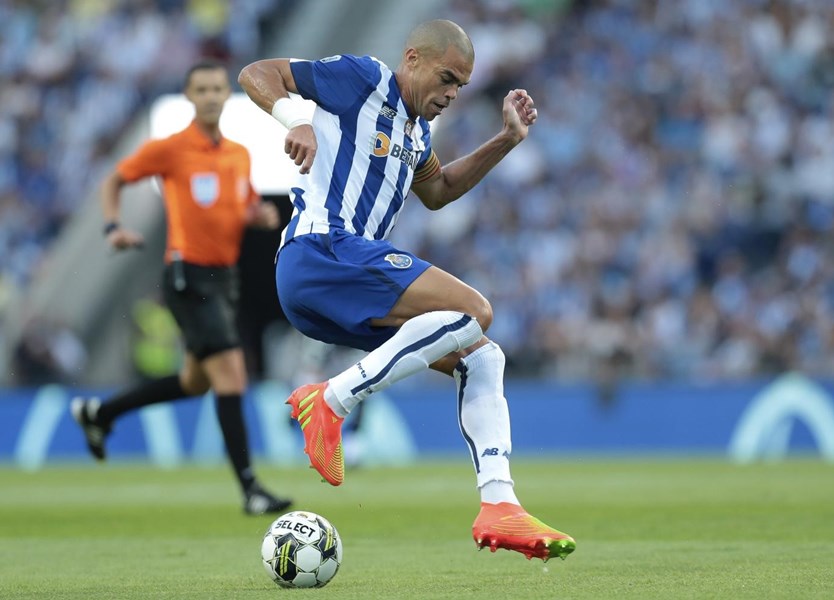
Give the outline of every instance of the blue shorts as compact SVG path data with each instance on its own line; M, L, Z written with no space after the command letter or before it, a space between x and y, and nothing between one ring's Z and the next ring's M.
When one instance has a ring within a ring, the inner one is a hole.
M397 249L385 240L369 240L338 229L326 234L312 234L296 237L286 243L279 253L276 268L276 281L279 301L290 323L306 336L325 342L371 351L386 341L398 330L394 327L371 327L370 319L386 317L405 291L431 264L409 253Z

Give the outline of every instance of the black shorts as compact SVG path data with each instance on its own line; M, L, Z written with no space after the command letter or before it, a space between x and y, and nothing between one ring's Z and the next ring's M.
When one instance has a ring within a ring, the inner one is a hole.
M240 346L240 339L236 320L239 300L239 275L236 267L207 267L181 262L167 265L163 272L163 292L165 301L183 334L187 351L201 360L217 353Z

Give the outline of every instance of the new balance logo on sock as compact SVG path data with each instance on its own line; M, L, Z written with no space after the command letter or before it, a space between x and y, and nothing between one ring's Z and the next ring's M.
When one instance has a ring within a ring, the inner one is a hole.
M486 448L481 455L481 457L492 456L499 456L499 448ZM510 452L505 450L504 452L500 453L500 455L508 459L510 458Z

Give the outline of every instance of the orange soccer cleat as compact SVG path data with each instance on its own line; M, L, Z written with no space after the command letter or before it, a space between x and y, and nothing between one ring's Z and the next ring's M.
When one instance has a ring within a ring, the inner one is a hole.
M576 545L573 537L552 528L526 512L521 506L509 503L500 503L496 504L482 503L480 512L473 525L473 536L479 548L489 547L492 552L502 548L523 553L529 560L533 557L541 558L545 562L550 558L557 556L564 559L575 550Z
M344 420L336 415L324 400L324 392L327 386L327 382L301 386L292 393L287 402L292 408L291 416L299 422L305 439L305 451L312 465L328 483L334 486L340 485L344 479L344 455L341 436L341 426Z

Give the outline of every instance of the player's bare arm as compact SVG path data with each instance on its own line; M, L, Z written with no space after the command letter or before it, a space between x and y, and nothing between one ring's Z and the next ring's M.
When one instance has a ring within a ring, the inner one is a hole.
M275 113L276 103L282 99L289 100L289 94L298 92L290 66L290 60L283 58L256 61L244 67L239 74L238 81L244 91L256 105L266 112L281 120ZM308 173L313 163L317 149L317 141L312 127L308 123L295 126L289 126L284 149L298 167L301 174Z
M238 82L244 91L256 105L269 114L278 98L288 98L290 92L297 93L296 85L290 67L290 60L282 58L260 60L252 63L243 68L238 77Z
M503 127L500 133L482 145L473 152L446 165L432 177L413 186L412 189L426 207L432 210L437 210L460 197L471 189L517 145L527 137L530 125L535 122L537 115L533 100L525 90L517 89L509 92L503 102Z
M103 182L101 192L101 200L105 226L106 238L109 245L116 250L122 250L134 247L142 247L144 243L143 235L125 228L121 224L119 219L120 213L120 194L125 182L117 171L113 171Z

